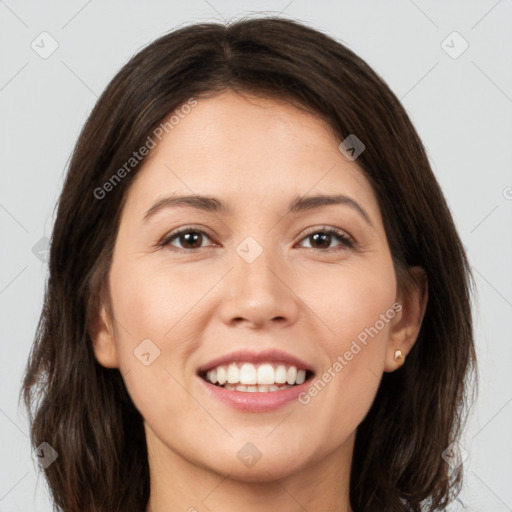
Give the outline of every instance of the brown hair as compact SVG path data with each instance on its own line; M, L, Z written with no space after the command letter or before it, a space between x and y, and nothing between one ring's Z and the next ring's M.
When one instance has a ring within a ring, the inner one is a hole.
M102 367L95 359L89 329L103 296L102 285L106 282L121 212L128 188L142 164L137 165L101 200L94 192L114 175L168 115L191 98L210 97L229 89L287 101L326 120L340 141L354 133L367 147L356 161L376 192L399 281L406 281L408 267L422 266L428 280L429 298L420 334L404 365L397 371L384 374L374 403L357 430L350 482L350 501L355 512L442 510L459 494L462 480L462 465L451 472L441 453L459 436L467 416L471 369L476 373L470 294L472 283L469 265L445 200L432 171L420 139L402 105L382 79L359 57L336 40L299 22L275 17L260 17L222 24L210 23L188 25L162 36L133 57L111 81L88 118L76 145L59 202L51 242L48 279L43 308L22 389L31 417L31 435L34 446L47 441L59 454L57 461L44 470L56 505L66 512L144 510L149 496L150 481L143 421L130 399L119 371Z

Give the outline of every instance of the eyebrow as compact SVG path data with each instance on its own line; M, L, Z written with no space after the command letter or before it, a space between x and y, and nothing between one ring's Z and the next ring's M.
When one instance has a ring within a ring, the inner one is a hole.
M164 198L156 202L145 214L143 218L143 223L148 222L157 212L168 208L185 206L212 213L222 213L227 214L231 211L228 205L223 201L211 196L193 195L189 196L173 196ZM287 213L297 213L325 206L334 205L345 205L350 207L360 214L369 225L373 226L370 217L363 207L356 201L348 196L342 194L334 195L297 196L290 202Z

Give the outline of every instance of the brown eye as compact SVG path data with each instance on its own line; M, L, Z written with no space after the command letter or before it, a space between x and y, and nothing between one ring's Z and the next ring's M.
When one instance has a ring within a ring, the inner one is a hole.
M313 235L310 235L309 238L313 243L311 245L315 248L329 248L332 239L331 235L321 232L323 233L317 233Z
M186 233L180 234L177 238L184 248L196 248L201 247L202 243L201 243L203 237L201 233L195 232L188 232Z
M160 246L170 246L171 248L175 248L179 250L189 250L191 251L208 246L203 245L204 239L211 240L207 233L202 230L189 228L185 228L172 233L161 242ZM176 245L175 241L180 245Z
M330 249L339 250L345 248L350 248L354 246L350 238L343 232L333 228L329 228L319 229L315 230L306 235L303 240L309 240L309 247L316 250L326 250ZM339 242L335 245L331 246L332 241L336 243L336 239Z

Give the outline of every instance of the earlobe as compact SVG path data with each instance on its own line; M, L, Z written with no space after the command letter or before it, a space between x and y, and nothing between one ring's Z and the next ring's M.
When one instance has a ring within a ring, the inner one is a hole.
M90 334L96 359L103 366L107 368L118 368L119 364L114 332L109 313L104 305L102 305L96 319L95 324L91 326Z
M406 357L412 348L418 337L426 309L428 298L428 281L424 270L420 267L411 267L408 271L412 278L412 282L406 289L401 291L397 300L401 305L401 309L400 314L396 316L391 328L386 353L386 359L384 371L389 372L394 371L404 364L406 364Z

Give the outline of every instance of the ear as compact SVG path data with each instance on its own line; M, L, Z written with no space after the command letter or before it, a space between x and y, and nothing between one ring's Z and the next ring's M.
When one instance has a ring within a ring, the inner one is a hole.
M119 368L118 355L115 340L113 325L110 314L105 305L101 305L97 318L93 320L90 330L90 335L92 340L94 353L97 360L102 366L109 368Z
M386 359L384 371L391 372L399 368L405 361L395 360L395 351L399 349L404 357L409 353L417 339L425 313L428 297L428 282L424 269L420 267L412 267L407 270L411 277L410 283L397 293L397 303L401 305L401 308L392 322L386 353Z

